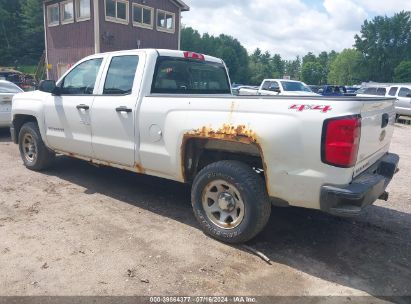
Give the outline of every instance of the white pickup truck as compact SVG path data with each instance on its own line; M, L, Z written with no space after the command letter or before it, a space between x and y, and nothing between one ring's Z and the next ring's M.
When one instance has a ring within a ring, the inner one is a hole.
M321 96L311 91L311 90L305 83L298 81L293 80L275 79L264 79L261 84L259 88L240 88L238 91L238 95L244 96L257 95L272 95L295 96Z
M249 240L261 231L269 219L272 206L295 206L321 210L336 215L348 216L359 214L362 209L378 199L389 199L385 190L397 169L399 156L388 153L395 120L394 99L382 98L275 96L261 96L245 97L231 95L230 81L225 64L221 59L190 52L146 49L93 55L82 60L72 67L58 82L46 81L41 84L39 91L19 94L13 98L11 132L14 142L18 143L22 159L27 168L38 171L50 166L57 153L77 158L99 165L114 167L191 184L194 213L204 231L215 238L226 242L237 243Z

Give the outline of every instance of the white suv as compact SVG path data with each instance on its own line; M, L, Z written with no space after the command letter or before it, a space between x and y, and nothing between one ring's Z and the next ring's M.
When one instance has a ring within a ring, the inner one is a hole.
M394 86L390 86L388 91L387 96L392 97L396 97L397 101L395 105L397 115L402 115L411 116L411 85L398 85Z

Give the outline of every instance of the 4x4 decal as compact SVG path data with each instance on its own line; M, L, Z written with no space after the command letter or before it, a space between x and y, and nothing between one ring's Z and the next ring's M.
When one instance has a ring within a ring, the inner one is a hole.
M327 105L302 105L294 104L288 109L296 110L300 112L302 112L306 110L317 110L323 112L321 113L326 113L332 110L331 106Z

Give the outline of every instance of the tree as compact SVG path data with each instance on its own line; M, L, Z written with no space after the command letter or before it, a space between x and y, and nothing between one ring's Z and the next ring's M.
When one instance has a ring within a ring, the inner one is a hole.
M395 68L394 73L394 81L397 82L411 82L411 61L403 61Z
M411 60L411 12L402 11L391 17L376 16L372 21L365 21L361 28L361 35L355 35L355 46L362 55L362 67L366 72L368 80L392 82L395 67L402 61L407 60Z
M44 30L43 19L42 0L24 0L21 7L22 27L24 40L22 42L25 53L23 57L23 61L33 63L37 63L38 59L43 52L45 47L44 40Z
M317 62L317 58L312 52L308 52L304 57L303 55L302 61L302 65L304 65L310 62Z
M270 64L271 67L273 72L273 78L281 78L284 76L285 72L285 62L281 57L279 54L276 54L272 56Z
M0 0L0 65L10 65L14 64L14 61L19 57L23 50L22 46L20 45L21 39L21 31L19 13L20 15L20 1L12 0Z
M301 75L302 81L306 82L308 84L312 85L316 85L320 84L322 77L323 72L323 68L320 63L316 62L307 62L302 66Z
M328 75L328 81L330 84L341 85L352 85L359 82L361 78L359 66L362 59L361 53L354 49L346 49L341 52L331 64L330 71Z
M182 29L182 42L181 40L182 49L203 53L221 58L224 60L229 70L231 79L234 82L247 82L249 79L249 57L247 51L238 40L230 36L222 34L217 37L212 36L206 33L201 36L198 32L190 27L186 27Z
M301 61L299 56L297 56L295 60L290 60L285 62L285 75L290 77L290 78L294 80L298 80L300 79L301 69Z
M182 49L187 50L189 50L195 52L201 52L203 48L202 42L203 43L201 36L198 31L190 27L184 27L181 32L181 43Z
M306 54L303 58L302 63L302 72L305 76L301 75L301 78L306 81L316 85L326 84L331 63L335 58L337 53L334 50L329 53L323 51L317 56L310 52Z

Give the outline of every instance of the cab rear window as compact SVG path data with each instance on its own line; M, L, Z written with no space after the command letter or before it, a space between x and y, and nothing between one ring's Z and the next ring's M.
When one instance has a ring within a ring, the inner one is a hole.
M185 58L165 57L158 57L152 85L151 93L184 94L231 94L231 90L225 66L221 63L217 63Z

